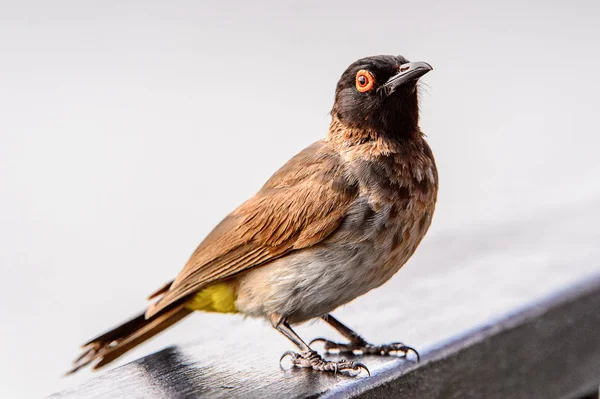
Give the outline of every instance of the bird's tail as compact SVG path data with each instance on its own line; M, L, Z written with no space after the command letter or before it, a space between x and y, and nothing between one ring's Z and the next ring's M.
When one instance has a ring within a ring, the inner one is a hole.
M84 367L94 362L93 369L97 369L113 361L128 351L179 321L191 313L184 302L168 307L146 320L144 313L93 339L82 346L83 353L73 362L73 368L66 374L71 374Z

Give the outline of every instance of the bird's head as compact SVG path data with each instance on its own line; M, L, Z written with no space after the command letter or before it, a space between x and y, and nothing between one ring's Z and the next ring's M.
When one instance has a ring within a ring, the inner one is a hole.
M418 111L417 82L421 76L432 70L431 66L424 62L410 62L402 56L381 55L363 58L350 65L342 75L337 85L334 105L332 111L332 117L338 120L341 124L350 128L374 131L381 135L394 136L399 138L404 135L409 135L418 130Z

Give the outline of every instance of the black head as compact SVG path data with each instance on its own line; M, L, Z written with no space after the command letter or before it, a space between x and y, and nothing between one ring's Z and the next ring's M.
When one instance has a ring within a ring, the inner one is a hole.
M430 65L424 62L410 62L402 56L381 55L361 59L351 64L343 74L338 82L332 116L340 120L344 125L355 128L363 128L377 131L383 134L399 136L412 133L418 129L418 103L416 85L419 78L432 69Z

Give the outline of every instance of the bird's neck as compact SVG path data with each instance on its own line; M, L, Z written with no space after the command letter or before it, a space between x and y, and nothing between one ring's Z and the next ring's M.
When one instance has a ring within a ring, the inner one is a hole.
M403 151L417 143L421 143L423 139L423 135L418 126L418 118L412 123L405 123L384 128L349 126L333 115L326 140L336 148L340 150L346 150L361 147L367 147L374 151L384 155Z

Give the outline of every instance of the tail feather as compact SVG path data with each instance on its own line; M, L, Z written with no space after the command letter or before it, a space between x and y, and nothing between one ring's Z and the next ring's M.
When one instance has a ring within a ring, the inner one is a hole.
M186 308L186 302L179 303L167 308L146 320L144 313L101 335L84 344L82 348L83 352L73 363L73 368L66 374L71 374L84 367L96 361L92 369L97 369L113 361L131 349L145 341L179 321L191 313L192 311Z
M172 280L150 295L147 299L147 300L151 300L160 296L167 292L170 288L174 281Z

